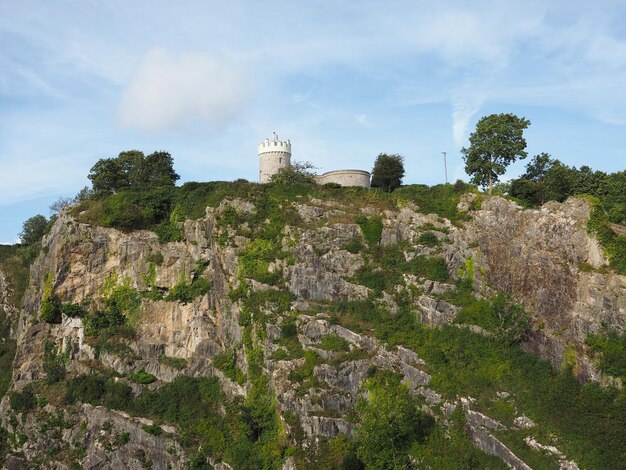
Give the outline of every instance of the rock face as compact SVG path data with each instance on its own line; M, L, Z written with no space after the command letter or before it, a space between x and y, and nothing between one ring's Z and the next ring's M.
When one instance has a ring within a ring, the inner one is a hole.
M156 377L158 387L180 375L216 376L228 397L247 396L251 384L236 382L213 364L215 357L228 350L238 350L236 366L248 372L242 321L246 307L233 293L246 284L251 292L266 292L278 289L241 276L241 253L250 241L246 226L220 226L219 219L227 210L254 214L255 206L243 200L232 200L208 209L204 218L183 223L184 242L160 243L154 233L143 231L128 233L82 223L63 213L43 241L44 251L31 267L31 282L20 313L7 303L6 282L0 272L0 307L14 318L18 347L10 390L17 391L44 377L43 364L48 343L68 352L66 368L70 374L86 373L99 366L123 377L142 370ZM485 293L497 290L509 293L532 312L536 329L525 347L560 366L569 347L578 354L578 372L583 378L599 379L600 375L585 356L584 337L607 328L622 332L626 326L626 278L615 274L579 271L582 262L600 269L605 263L600 246L585 230L589 209L582 199L544 206L540 211L523 210L511 202L497 197L487 199L462 228L434 215L422 215L413 204L384 212L381 246L403 245L406 259L435 254L443 255L453 275L467 277L469 265L474 282ZM269 263L269 272L280 273L292 300L287 310L278 314L264 305L269 319L262 334L256 333L262 341L264 369L282 415L295 415L306 440L355 434L355 424L347 417L363 392L362 385L374 367L400 373L412 393L423 396L429 406L451 406L429 387L431 378L422 359L405 347L390 347L362 332L358 333L333 322L333 312L318 306L340 301L365 301L375 296L375 289L358 283L355 276L367 263L358 251L348 249L351 241L366 244L358 224L347 221L348 206L313 199L292 205L305 226L285 226L281 248L286 255ZM26 436L24 442L16 440L6 464L17 469L24 461L39 462L45 455L55 468L65 468L64 456L46 455L46 449L54 440L80 443L82 468L185 468L187 458L175 439L177 430L163 427L167 435L151 435L143 429L152 422L91 405L47 406L43 412L16 420L6 396L0 406L3 425L9 432ZM60 324L41 323L39 315L46 289L51 289L63 304L86 304L91 311L102 307L103 297L110 286L124 284L139 292L159 292L190 283L201 275L210 281L211 290L187 302L144 296L136 324L136 341L127 342L125 354L97 350L87 339L83 320L64 316ZM421 322L436 327L453 323L460 309L440 297L455 286L405 274L396 291L409 292ZM471 437L479 448L501 457L512 468L529 468L487 430L494 423L465 407ZM293 372L303 368L304 357L289 357L289 350L279 339L289 315L296 317L294 342L300 350L315 352L325 362L313 365L309 384L293 385ZM65 426L55 432L40 432L43 413L48 416L60 413ZM394 313L398 307L387 293L374 300ZM418 241L425 230L437 236L436 246L423 245ZM342 350L321 347L326 337L339 338ZM378 212L373 207L361 210L368 217ZM178 360L179 368L162 359ZM285 468L294 468L293 459L287 460ZM284 422L289 433L295 424ZM146 388L132 385L137 393Z
M13 294L7 282L6 277L0 269L0 312L3 312L6 317L11 324L19 317L19 310L15 307L13 299ZM9 335L14 336L14 331L11 331Z
M451 264L458 270L468 258L473 258L475 281L510 294L532 312L537 329L526 347L538 355L547 359L558 367L563 363L565 352L569 347L579 352L576 371L582 379L599 379L598 373L584 355L584 341L588 334L598 334L609 330L621 332L626 328L626 277L612 273L584 272L579 269L583 263L594 268L601 268L607 264L598 241L588 235L586 226L589 215L589 206L583 198L572 198L561 204L554 202L547 203L540 210L523 210L514 203L495 196L485 201L465 230L454 233L454 243L449 249Z

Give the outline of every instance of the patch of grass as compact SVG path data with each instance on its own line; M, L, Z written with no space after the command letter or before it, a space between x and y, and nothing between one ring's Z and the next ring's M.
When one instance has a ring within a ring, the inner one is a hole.
M163 355L159 357L158 361L163 364L178 370L181 370L187 367L187 360L182 358L172 357Z
M513 303L510 298L501 293L490 299L474 299L474 301L463 306L455 319L455 323L460 324L471 324L479 326L493 333L498 340L511 344L516 344L527 338L530 331L530 318L521 305Z
M159 436L163 434L163 430L159 425L155 424L150 424L152 425L144 425L142 426L142 430L147 433L154 436Z
M356 219L356 223L360 226L363 237L370 247L376 246L380 243L383 227L382 219L378 216L367 217L363 215L359 215Z
M586 338L585 342L596 355L596 359L600 368L606 373L621 378L624 384L626 384L626 333L619 335L615 332L611 332L607 335L590 335Z
M348 341L343 338L336 335L328 335L323 337L321 341L318 345L320 349L337 352L348 351L350 344Z
M477 191L474 186L466 184L461 181L457 181L454 185L450 184L444 185L438 185L430 187L425 185L410 185L401 187L394 191L394 195L399 201L406 200L414 202L423 213L433 213L446 218L455 223L462 221L467 219L467 215L459 213L456 209L462 195L468 192Z
M433 257L417 256L408 262L407 272L435 281L444 282L448 281L449 277L448 266L444 259L440 257Z

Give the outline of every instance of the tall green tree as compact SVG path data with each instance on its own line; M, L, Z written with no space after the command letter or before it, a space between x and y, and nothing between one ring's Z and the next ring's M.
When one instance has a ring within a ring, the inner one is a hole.
M115 158L101 159L93 166L88 177L92 181L93 191L96 196L110 195L126 189L143 190L150 188L169 186L174 186L180 176L174 171L172 156L167 152L161 151L155 152L145 157L142 151L133 150L122 152Z
M403 178L405 174L404 163L404 157L397 154L386 154L382 153L377 156L372 173L372 178L371 183L372 187L377 187L382 188L385 192L390 192L401 186Z
M38 214L26 220L23 224L22 230L19 235L21 243L24 245L31 245L41 240L47 229L48 225L48 221L46 217L40 214Z
M388 373L383 373L369 380L365 385L368 392L368 398L361 401L357 406L357 410L362 421L356 437L357 441L357 456L365 464L366 468L385 469L408 469L410 464L408 452L414 442L421 442L434 429L434 420L429 416L421 412L417 400L411 395L399 376Z
M526 141L523 136L523 132L530 124L530 120L510 114L494 114L481 118L476 125L476 129L470 136L470 146L461 150L464 156L466 174L473 176L471 182L488 188L491 195L493 185L506 170L507 166L514 162L518 158L522 159L526 157Z

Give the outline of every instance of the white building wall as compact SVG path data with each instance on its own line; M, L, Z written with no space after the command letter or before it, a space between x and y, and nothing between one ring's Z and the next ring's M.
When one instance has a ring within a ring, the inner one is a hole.
M318 184L336 183L342 186L354 186L370 188L370 182L371 176L369 172L362 170L338 170L334 171L331 171L317 177Z

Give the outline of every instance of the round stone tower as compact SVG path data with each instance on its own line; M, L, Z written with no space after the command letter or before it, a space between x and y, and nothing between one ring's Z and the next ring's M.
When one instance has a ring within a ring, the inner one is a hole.
M266 183L270 181L270 178L282 168L287 168L291 166L291 144L289 140L285 141L280 141L275 131L271 139L266 139L258 146L259 166L259 183Z

